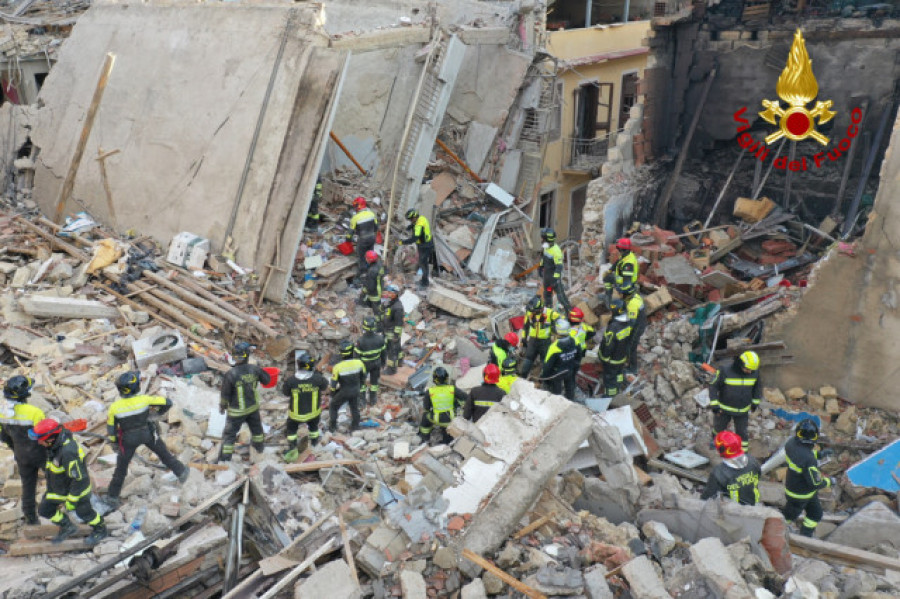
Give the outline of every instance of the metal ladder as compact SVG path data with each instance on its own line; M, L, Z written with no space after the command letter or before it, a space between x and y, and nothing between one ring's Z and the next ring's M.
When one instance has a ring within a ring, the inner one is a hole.
M555 70L551 73L546 72L538 65L532 65L532 76L537 78L540 82L540 95L537 108L527 109L517 148L522 151L522 159L517 186L519 191L518 196L529 200L534 198L541 181L543 161L549 126L553 113L558 108L559 102L556 92L556 79Z

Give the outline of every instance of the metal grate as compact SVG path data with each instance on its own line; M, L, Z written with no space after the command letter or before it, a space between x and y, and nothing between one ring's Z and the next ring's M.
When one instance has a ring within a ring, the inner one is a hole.
M658 17L665 16L667 9L667 2L655 2L653 16Z

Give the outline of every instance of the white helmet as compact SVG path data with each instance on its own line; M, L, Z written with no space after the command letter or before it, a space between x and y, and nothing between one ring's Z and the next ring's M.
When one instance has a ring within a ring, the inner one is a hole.
M569 321L563 318L559 318L555 323L555 328L558 335L563 336L568 335L570 331L571 327Z

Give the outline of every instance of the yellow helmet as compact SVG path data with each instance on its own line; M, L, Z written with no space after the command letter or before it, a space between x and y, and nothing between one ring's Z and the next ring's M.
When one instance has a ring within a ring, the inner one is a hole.
M740 356L740 360L742 364L745 368L749 370L754 371L758 370L760 365L760 361L759 357L757 353L753 351L744 351Z

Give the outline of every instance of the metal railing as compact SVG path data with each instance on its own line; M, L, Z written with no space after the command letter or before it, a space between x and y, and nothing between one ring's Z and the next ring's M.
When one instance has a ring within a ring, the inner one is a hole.
M608 150L611 143L615 144L616 132L611 132L603 136L591 139L575 138L563 138L564 147L563 166L568 169L587 172L600 167L606 160Z

